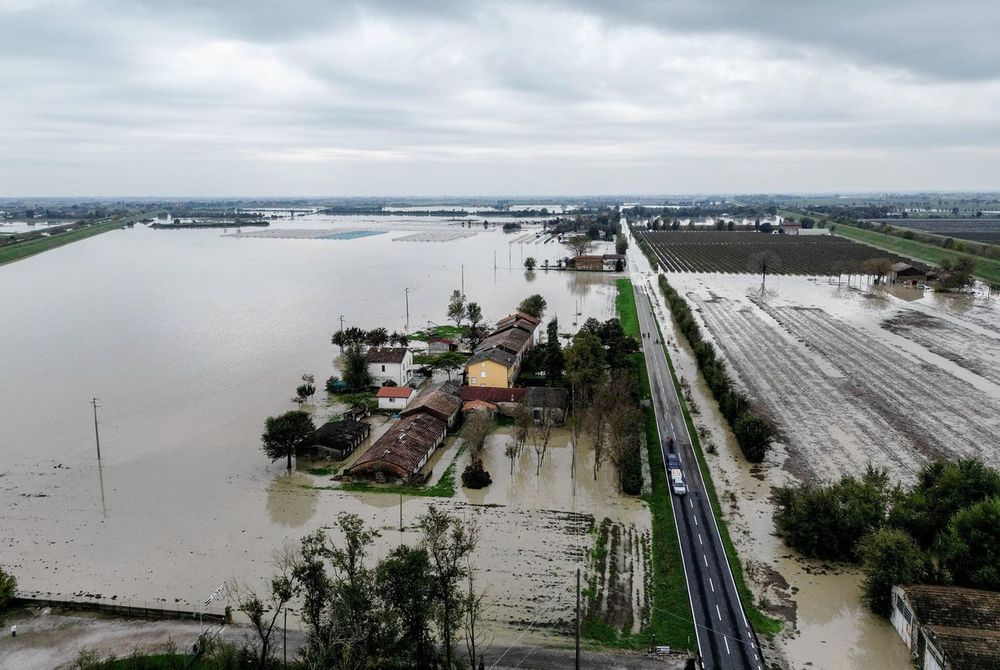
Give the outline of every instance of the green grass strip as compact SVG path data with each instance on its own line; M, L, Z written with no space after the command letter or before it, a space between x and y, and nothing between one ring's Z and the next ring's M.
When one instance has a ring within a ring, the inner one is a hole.
M640 329L634 297L634 290L630 279L626 278L621 278L616 281L617 288L616 303L616 308L620 323L626 335L639 339L640 337Z
M117 229L126 223L134 222L144 217L149 213L144 213L116 219L103 223L95 224L63 233L57 233L48 237L34 239L22 242L16 242L4 247L0 248L0 265L10 263L27 258L31 256L109 231Z

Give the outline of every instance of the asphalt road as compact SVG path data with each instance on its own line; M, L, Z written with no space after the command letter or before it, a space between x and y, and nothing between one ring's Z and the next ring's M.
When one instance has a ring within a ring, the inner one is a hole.
M669 451L667 438L673 438L674 448L679 456L688 492L686 496L669 496L679 538L691 605L695 620L698 647L705 669L744 669L761 670L764 665L755 635L745 615L712 511L706 487L697 464L681 408L677 390L673 383L662 346L657 343L659 336L644 282L633 281L641 332L650 334L642 342L651 384L652 400L658 426L665 468Z

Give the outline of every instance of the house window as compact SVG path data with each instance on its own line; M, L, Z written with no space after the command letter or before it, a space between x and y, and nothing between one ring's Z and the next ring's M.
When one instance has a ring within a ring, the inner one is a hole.
M477 378L473 377L471 378L470 379L470 383L474 385L477 384Z
M391 398L390 397L389 402L394 404L395 400L395 398Z
M385 372L386 368L384 364L382 365L381 366L381 371L384 372Z
M487 377L486 376L486 371L481 371L480 373L480 377L483 378Z

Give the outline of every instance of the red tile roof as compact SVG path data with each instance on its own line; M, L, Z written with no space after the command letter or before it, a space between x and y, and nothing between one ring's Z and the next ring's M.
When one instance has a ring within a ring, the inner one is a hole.
M408 350L406 347L384 347L371 349L368 354L368 363L402 363Z
M521 402L524 398L526 389L522 388L476 387L467 386L461 387L461 399L466 402L475 400L479 400L495 404L502 402Z
M430 391L426 391L420 394L402 413L403 417L423 413L428 414L449 423L457 414L461 407L461 400L439 389Z
M377 398L409 398L414 393L414 389L409 387L389 386L380 387L376 395Z
M382 470L390 470L400 477L406 477L416 472L428 455L438 444L447 430L446 423L425 413L414 416L404 417L368 448L349 470L351 475Z

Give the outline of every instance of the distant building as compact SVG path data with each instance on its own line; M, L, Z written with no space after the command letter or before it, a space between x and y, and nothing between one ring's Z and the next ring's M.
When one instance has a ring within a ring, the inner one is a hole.
M458 344L455 340L448 338L433 338L428 341L428 353L434 354L441 353L453 352L458 350Z
M894 586L892 590L892 608L890 621L910 651L919 668L926 670L983 670L1000 668L1000 592L987 591L947 586L915 585L911 586Z
M598 271L619 272L624 270L625 266L625 256L617 254L605 254L601 255L583 255L574 257L572 260L574 268L579 270Z
M296 457L326 458L336 460L342 460L351 453L369 437L371 429L370 425L361 421L347 420L341 420L326 423L319 427L297 452Z
M472 357L467 361L465 370L467 383L472 386L480 386L506 388L513 386L525 354L536 342L536 333L541 320L523 312L518 311L499 320L496 327L477 347Z
M407 407L412 399L416 394L415 390L407 386L384 386L379 388L376 397L379 410L401 411Z
M815 227L813 228L801 228L797 233L798 236L828 236L832 235L832 231L828 228L823 228Z
M927 277L927 273L904 262L897 262L891 266L887 281L892 284L896 283L919 282L925 281Z
M447 433L447 423L428 414L417 414L402 418L365 451L345 473L352 477L372 478L378 481L413 478L419 473L434 452L443 442Z
M483 412L492 418L497 413L498 407L496 404L481 400L470 400L462 404L462 414L466 417L477 412Z
M802 224L789 220L779 223L779 229L780 233L794 235L798 235L802 229Z
M373 381L377 385L381 385L387 382L392 382L399 386L405 386L411 382L413 374L413 355L407 347L383 347L370 350L368 354L368 369Z
M461 399L442 390L437 389L426 391L417 396L402 413L403 418L420 414L427 414L440 420L449 428L453 427L456 421L462 405Z
M560 425L564 423L568 406L568 392L565 388L543 387L529 387L525 389L524 406L531 412L533 420L540 423L544 421L553 425Z

